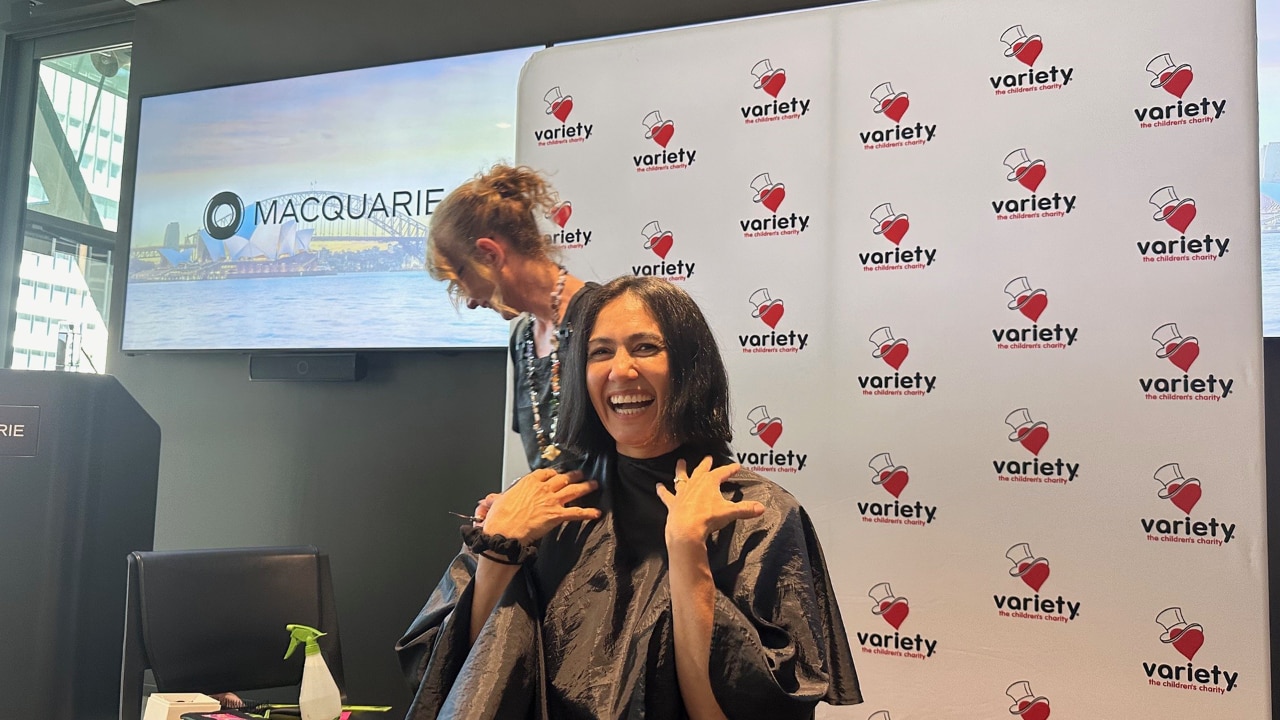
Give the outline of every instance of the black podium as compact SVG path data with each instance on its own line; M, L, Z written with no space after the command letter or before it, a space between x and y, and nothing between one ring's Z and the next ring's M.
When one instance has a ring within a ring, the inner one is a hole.
M123 628L127 557L132 550L152 550L160 442L159 427L113 377L73 373L0 370L0 643L0 716L49 720L105 720L117 714Z

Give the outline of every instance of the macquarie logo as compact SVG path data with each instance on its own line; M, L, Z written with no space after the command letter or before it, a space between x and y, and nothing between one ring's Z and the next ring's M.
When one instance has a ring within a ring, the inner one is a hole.
M1222 547L1236 538L1236 523L1219 521L1215 516L1205 520L1193 520L1192 512L1203 496L1202 484L1199 478L1185 478L1178 463L1168 463L1156 470L1153 477L1161 486L1155 494L1165 512L1155 517L1141 518L1140 523L1147 540L1151 542ZM1180 517L1168 518L1168 511L1178 509Z
M924 248L918 245L914 249L900 247L910 229L910 220L908 214L895 212L890 203L882 203L873 209L869 216L873 223L871 230L873 235L881 237L893 245L893 249L886 249L858 253L865 272L901 270L922 270L932 265L936 261L937 252L936 248Z
M1048 559L1033 554L1028 543L1014 544L1005 554L1012 564L1008 571L1009 577L1018 579L1035 594L1027 595L1024 590L1021 595L992 595L999 617L1065 623L1073 621L1080 616L1081 602L1068 599L1060 594L1055 598L1047 594L1041 596L1041 590L1050 577L1051 571Z
M1196 237L1188 238L1188 230L1198 214L1195 198L1181 198L1173 186L1166 186L1154 191L1148 203L1156 209L1152 219L1160 230L1172 229L1180 235L1175 239L1165 237L1153 240L1138 241L1136 245L1143 262L1174 262L1217 261L1229 252L1230 238L1218 238L1207 232L1203 238Z
M765 58L756 63L750 70L754 80L753 87L768 96L771 100L742 106L740 110L745 124L763 124L773 122L796 120L804 117L810 111L811 99L798 97L780 98L780 94L787 81L787 74L784 68L774 68L771 59Z
M1149 87L1164 92L1165 103L1135 108L1134 113L1140 128L1156 128L1195 124L1210 124L1222 117L1227 109L1228 99L1211 99L1206 94L1198 101L1191 98L1183 99L1195 79L1194 68L1188 64L1175 62L1169 52L1155 56L1145 68L1149 74Z
M696 160L697 151L683 147L673 149L669 147L677 128L672 120L663 118L659 110L653 110L642 119L644 130L643 137L657 145L659 150L633 156L633 161L637 172L651 172L686 169L692 166Z
M873 348L871 357L883 363L895 372L891 374L860 375L856 379L864 396L914 396L923 397L933 392L937 381L937 375L928 375L918 371L913 374L899 371L911 352L907 338L896 338L888 325L874 330L868 339Z
M892 628L892 634L882 631L857 632L856 636L864 653L910 659L926 660L932 658L937 651L938 641L925 637L918 633L913 636L900 631L910 614L909 601L904 597L896 597L888 582L882 582L872 587L867 594L874 601L870 612Z
M573 204L567 200L562 200L554 205L545 212L544 217L554 225L557 229L550 233L550 241L552 245L562 249L582 249L591 243L593 232L588 229L569 225L573 215Z
M1011 411L1004 421L1011 431L1007 437L1008 441L1019 445L1034 457L1028 461L1024 456L992 460L996 479L1001 482L1060 485L1065 487L1079 477L1080 463L1059 457L1054 459L1041 458L1040 454L1050 439L1049 425L1045 421L1035 420L1027 407Z
M1060 90L1071 84L1075 70L1071 67L1059 68L1056 64L1046 68L1035 69L1035 64L1044 49L1043 38L1038 34L1028 36L1021 25L1013 25L1000 36L1000 41L1005 45L1004 56L1020 63L1028 69L1017 72L1007 72L990 76L989 80L996 96Z
M1066 195L1056 191L1050 196L1036 194L1049 173L1047 163L1041 158L1032 159L1026 148L1019 148L1009 153L1003 161L1008 171L1006 181L1013 184L1014 190L1018 187L1030 192L1029 196L1018 195L991 201L991 206L997 220L1063 219L1074 210L1077 200L1077 195Z
M538 147L581 143L591 139L593 125L580 122L569 124L569 120L574 108L573 96L563 95L560 87L556 86L547 91L543 98L545 105L544 114L552 121L549 127L535 129L533 134Z
M881 500L873 501L858 501L857 506L864 522L869 523L927 527L935 520L938 507L918 501L913 503L899 499L910 482L909 468L894 463L889 453L881 453L871 458L868 465L873 471L871 483L893 497L892 501Z
M1222 668L1216 663L1210 667L1195 664L1195 659L1206 642L1206 635L1203 626L1197 623L1187 623L1181 607L1174 606L1163 609L1154 620L1164 630L1159 635L1160 642L1187 660L1185 665L1180 661L1175 665L1162 660L1145 661L1141 664L1149 685L1163 688L1223 695L1235 689L1239 680L1239 673Z
M767 449L748 452L737 452L736 456L740 464L755 472L782 473L796 473L803 470L807 462L807 454L777 447L782 437L784 428L783 422L780 418L772 416L764 404L752 409L746 416L749 424L749 434L759 440Z
M1216 402L1226 399L1233 393L1234 379L1222 378L1212 373L1202 376L1192 376L1191 371L1200 354L1199 340L1195 336L1183 337L1176 323L1165 323L1153 332L1152 339L1157 345L1154 355L1157 359L1168 362L1183 373L1180 377L1176 375L1164 375L1139 378L1139 385L1146 400L1192 400Z
M1042 288L1033 288L1027 276L1022 276L1012 279L1003 290L1010 299L1005 307L1014 313L1012 320L1016 322L1020 317L1031 322L1029 327L1022 322L1002 328L994 328L991 332L998 350L1019 350L1066 349L1074 346L1078 339L1079 327L1066 327L1060 323L1040 325L1038 321L1049 305L1048 292Z
M634 276L658 277L673 282L680 282L691 278L695 272L696 263L682 259L668 259L675 245L675 236L671 231L663 229L658 220L653 220L642 227L640 234L644 239L643 248L652 252L658 259L644 264L631 265Z
M914 125L903 126L902 122L910 106L910 98L907 92L896 92L890 82L884 82L874 88L870 94L872 113L893 123L892 127L867 130L859 133L864 150L874 150L916 146L923 146L934 139L938 125L918 122Z
M782 182L774 182L768 172L757 175L749 184L752 202L762 207L771 214L764 217L753 217L739 220L744 238L791 236L798 236L806 230L810 223L810 216L792 212L788 214L778 214L787 196L786 187Z
M352 220L384 220L419 217L432 214L432 206L443 199L444 188L351 193L329 192L298 192L247 205L239 195L231 191L218 192L207 202L204 214L204 231L215 240L226 241L236 236L251 240L256 226L283 224L287 222L319 223Z
M1050 702L1048 698L1038 695L1032 691L1030 681L1015 681L1005 692L1013 702L1009 709L1009 714L1023 720L1049 720L1051 713Z
M785 314L785 305L783 299L772 297L768 288L760 288L749 296L748 301L751 306L750 317L758 321L768 328L768 332L756 332L737 335L744 354L798 353L809 345L810 334L793 329L780 331L778 327ZM753 326L754 330L760 326Z

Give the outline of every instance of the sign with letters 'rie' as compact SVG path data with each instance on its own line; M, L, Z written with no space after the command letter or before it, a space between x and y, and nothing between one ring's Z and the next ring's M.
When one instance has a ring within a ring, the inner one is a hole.
M33 457L37 454L40 408L37 406L14 406L0 405L0 457Z

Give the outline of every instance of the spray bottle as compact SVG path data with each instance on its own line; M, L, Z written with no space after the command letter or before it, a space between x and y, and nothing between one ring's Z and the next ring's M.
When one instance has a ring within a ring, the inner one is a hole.
M324 633L305 625L291 624L286 626L291 635L291 642L284 658L288 659L300 643L305 643L305 659L300 690L299 707L302 720L338 720L342 712L341 697L340 692L321 654L317 641Z

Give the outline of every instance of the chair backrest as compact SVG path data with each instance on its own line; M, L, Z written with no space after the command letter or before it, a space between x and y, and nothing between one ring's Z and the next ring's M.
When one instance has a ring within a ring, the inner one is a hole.
M151 669L159 692L198 692L211 693L283 687L300 684L303 654L300 648L287 662L282 658L290 640L285 625L292 623L308 625L327 633L318 643L339 688L346 692L328 556L313 546L174 551L134 552L128 558L128 576L121 678L120 720L139 720L141 712L144 670Z

